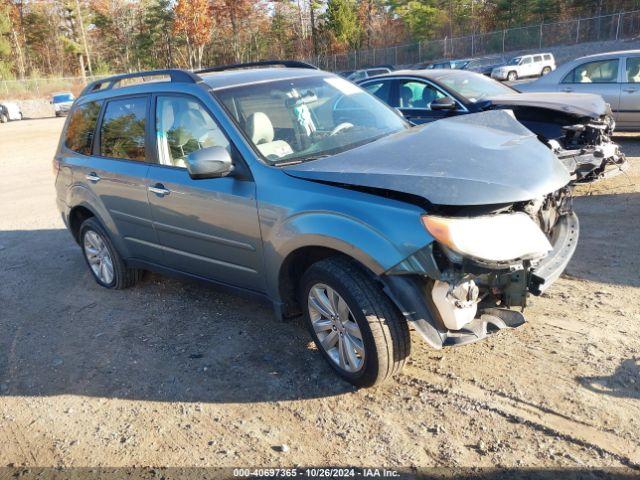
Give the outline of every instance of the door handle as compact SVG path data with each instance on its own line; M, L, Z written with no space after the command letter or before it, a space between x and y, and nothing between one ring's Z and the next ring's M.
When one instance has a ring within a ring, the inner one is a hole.
M169 194L170 194L170 190L166 189L161 183L157 183L157 184L148 187L149 191L156 194L160 196L165 196Z
M563 91L568 93L573 92L573 89L569 87L565 87L564 89L563 87Z
M96 174L95 172L91 172L85 176L86 179L91 182L96 183L101 180L101 177Z
M622 90L628 93L634 93L638 91L638 89L636 88L627 88Z

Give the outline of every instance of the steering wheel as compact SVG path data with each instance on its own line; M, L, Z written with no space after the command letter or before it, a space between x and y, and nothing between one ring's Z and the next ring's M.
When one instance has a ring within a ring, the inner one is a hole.
M347 122L343 122L338 125L330 132L329 136L333 136L347 129L352 128L355 126L351 123Z

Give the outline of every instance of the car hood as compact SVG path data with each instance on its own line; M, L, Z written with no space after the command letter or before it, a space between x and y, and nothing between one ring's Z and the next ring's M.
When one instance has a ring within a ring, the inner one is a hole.
M462 206L498 204L532 200L565 186L570 180L569 173L553 153L507 111L497 110L445 119L385 137L376 141L345 152L305 163L284 167L284 171L292 176L309 180L393 191L419 196L433 204Z
M592 94L542 93L515 93L491 97L487 100L493 105L503 107L528 106L549 109L559 111L570 114L598 118L608 113L609 109L608 104L603 100L601 96Z

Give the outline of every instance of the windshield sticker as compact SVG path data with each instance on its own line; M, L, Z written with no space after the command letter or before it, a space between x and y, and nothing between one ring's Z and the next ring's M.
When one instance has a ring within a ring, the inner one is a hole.
M331 77L329 78L325 78L324 81L335 88L339 90L342 94L347 95L351 95L356 94L362 92L357 86L350 82L344 79L336 77Z

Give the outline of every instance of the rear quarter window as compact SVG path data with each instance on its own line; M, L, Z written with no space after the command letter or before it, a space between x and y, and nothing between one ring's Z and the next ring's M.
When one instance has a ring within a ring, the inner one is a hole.
M101 155L105 157L138 161L146 161L145 144L147 97L136 97L124 99L112 100L107 103L101 127L100 145Z
M72 112L66 132L65 141L65 146L75 152L85 155L90 155L94 138L97 121L101 106L101 102L90 102L79 106Z

